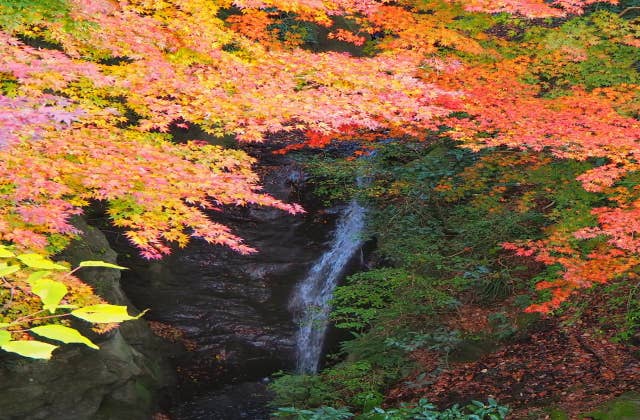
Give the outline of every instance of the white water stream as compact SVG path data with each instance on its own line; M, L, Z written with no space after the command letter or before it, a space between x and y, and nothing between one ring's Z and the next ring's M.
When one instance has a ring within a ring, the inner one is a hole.
M295 320L299 326L296 339L297 347L297 370L301 373L313 373L317 371L323 347L328 321L328 316L330 309L329 302L335 288L343 275L348 264L352 258L360 249L363 243L363 233L365 214L365 209L353 199L339 217L330 247L312 267L307 275L297 287L291 300L290 307L294 312Z

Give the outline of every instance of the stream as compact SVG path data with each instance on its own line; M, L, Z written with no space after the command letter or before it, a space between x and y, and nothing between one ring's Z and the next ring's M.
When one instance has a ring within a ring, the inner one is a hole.
M290 304L298 329L296 336L296 365L298 373L315 373L318 369L326 334L330 309L330 300L334 290L344 274L348 264L360 250L363 244L362 236L365 218L365 209L353 199L339 217L331 245L311 268L306 276L297 286Z

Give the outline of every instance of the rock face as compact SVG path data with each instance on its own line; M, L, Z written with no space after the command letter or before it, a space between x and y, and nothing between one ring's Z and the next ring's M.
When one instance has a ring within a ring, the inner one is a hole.
M301 279L315 260L324 251L335 215L314 212L299 191L303 176L296 165L284 158L271 161L261 157L262 178L265 191L285 201L302 203L310 211L306 214L293 216L279 210L261 207L232 208L210 216L229 226L259 253L243 256L227 249L196 241L160 261L149 263L136 258L132 250L118 250L121 255L130 254L131 258L119 262L134 269L123 274L125 292L139 308L150 308L148 318L176 327L185 332L185 338L195 343L196 350L185 354L178 362L179 369L195 380L192 388L187 382L181 386L186 397L198 386L198 392L207 387L218 387L225 383L256 379L270 374L279 369L293 368L296 327L288 308L288 302L295 283ZM116 249L126 241L115 239Z
M171 384L173 376L168 364L161 354L161 343L150 331L144 321L133 321L122 324L118 330L108 335L93 338L101 348L98 352L80 345L65 345L54 353L54 358L49 361L34 361L5 353L0 354L0 419L5 420L86 420L149 419L155 402L154 397L158 388ZM74 243L61 258L76 264L83 260L102 260L115 263L116 255L101 232L80 219L75 223L84 233L82 239ZM92 285L98 293L112 303L124 305L128 303L119 285L120 274L117 270L89 269L82 273L83 280Z

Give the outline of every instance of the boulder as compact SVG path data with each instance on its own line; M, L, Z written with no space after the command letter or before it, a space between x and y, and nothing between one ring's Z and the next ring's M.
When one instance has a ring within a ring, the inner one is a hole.
M118 330L102 336L92 337L101 350L93 350L83 345L64 345L55 352L51 361L37 361L5 353L0 353L0 419L5 420L121 420L149 419L155 403L154 399L158 389L173 383L173 375L162 349L163 344L150 331L144 320L124 322ZM100 231L88 225L84 219L78 218L74 223L84 234L59 257L75 265L84 260L100 260L116 263L116 254ZM120 272L112 269L93 268L80 270L78 275L110 303L122 305L130 305L120 286ZM130 312L135 312L136 308L130 307Z

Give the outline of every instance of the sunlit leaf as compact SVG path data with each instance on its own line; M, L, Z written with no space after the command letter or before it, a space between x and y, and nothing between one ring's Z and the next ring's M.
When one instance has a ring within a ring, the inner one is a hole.
M4 330L0 330L0 346L1 346L7 343L11 340L11 335L8 331Z
M15 257L15 254L11 251L5 246L0 246L0 258L10 258Z
M57 308L59 303L68 291L67 287L62 283L48 279L40 279L33 283L32 287L32 291L41 298L44 309L49 310L52 314Z
M79 343L87 345L87 346L96 349L100 348L75 329L61 325L46 325L32 328L31 331L43 337L58 341L65 343Z
M79 265L79 267L97 267L112 268L114 269L125 270L129 268L101 261L82 261Z
M98 304L77 309L71 312L71 315L89 322L96 323L118 323L124 321L136 319L140 318L146 311L144 311L137 316L131 316L128 314L126 306L122 306L106 304Z
M22 356L37 359L50 359L53 351L58 347L44 342L32 340L17 340L15 341L11 341L0 346L5 351L16 353Z
M0 266L0 276L6 276L16 272L20 270L21 267L18 265L8 265L4 266Z
M50 274L50 271L37 271L32 273L31 273L27 279L27 281L33 288L33 284L47 275Z
M39 269L44 270L68 270L68 267L58 264L57 264L50 260L39 254L33 253L28 253L19 255L17 257L21 262L31 268Z

